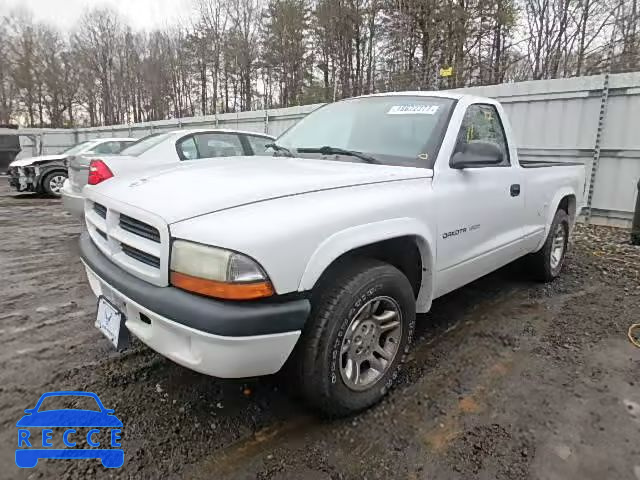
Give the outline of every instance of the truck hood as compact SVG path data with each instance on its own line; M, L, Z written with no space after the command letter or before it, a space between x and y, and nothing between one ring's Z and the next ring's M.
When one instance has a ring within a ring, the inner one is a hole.
M67 157L64 155L46 155L44 156L32 157L15 160L9 164L9 167L20 167L29 166L33 164L48 161L63 160Z
M90 198L94 197L93 192L145 210L161 217L169 224L205 214L262 201L312 192L368 184L432 177L432 170L419 168L388 166L324 160L280 157L252 156L248 157L234 157L199 160L168 169L162 168L142 177L136 176L110 179L96 186L86 186L83 192Z

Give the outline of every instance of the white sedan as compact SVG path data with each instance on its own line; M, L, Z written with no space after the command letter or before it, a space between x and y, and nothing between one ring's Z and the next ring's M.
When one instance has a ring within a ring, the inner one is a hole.
M260 155L264 153L267 145L273 142L274 137L259 133L222 129L182 129L172 131L152 134L137 141L116 155L78 155L69 162L69 177L62 189L62 196L65 209L74 215L81 218L84 211L82 189L87 183L93 185L112 177L144 172L162 166L171 167L181 162L205 158Z

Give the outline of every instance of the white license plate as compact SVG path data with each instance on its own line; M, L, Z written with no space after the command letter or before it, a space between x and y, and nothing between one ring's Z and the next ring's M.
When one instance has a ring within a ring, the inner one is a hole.
M99 297L98 301L97 316L95 325L113 344L117 349L121 335L121 328L126 328L122 326L123 322L123 314L113 305L103 297Z

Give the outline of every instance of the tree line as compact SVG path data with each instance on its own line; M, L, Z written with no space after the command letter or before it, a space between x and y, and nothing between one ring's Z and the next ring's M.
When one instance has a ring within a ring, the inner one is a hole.
M188 24L145 32L134 31L113 9L97 8L86 10L73 30L64 32L46 23L36 22L24 8L3 15L0 20L0 124L14 122L29 126L47 127L96 126L316 103L380 91L441 89L525 80L600 74L610 64L613 72L640 70L640 44L638 0L194 0ZM450 76L441 76L441 69L450 69Z

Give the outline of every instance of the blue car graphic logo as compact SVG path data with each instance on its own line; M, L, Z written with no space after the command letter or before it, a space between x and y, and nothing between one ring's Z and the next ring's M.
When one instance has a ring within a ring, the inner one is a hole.
M40 398L34 408L25 410L26 415L17 422L18 432L18 447L15 452L15 464L21 468L32 468L36 466L39 459L100 459L105 468L120 468L124 462L124 453L120 443L122 423L114 414L114 410L105 408L96 393L76 391L45 392ZM39 411L43 402L46 398L63 396L74 397L89 397L95 400L99 410L61 409ZM53 429L57 427L64 429L62 439L66 448L52 448ZM104 430L109 430L108 435L110 448L104 448L96 437L105 434ZM75 448L78 441L85 440L90 448ZM74 428L91 428L84 436ZM42 427L41 438L31 428Z

